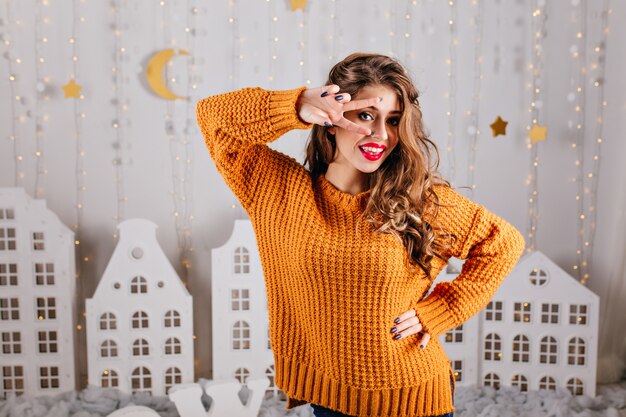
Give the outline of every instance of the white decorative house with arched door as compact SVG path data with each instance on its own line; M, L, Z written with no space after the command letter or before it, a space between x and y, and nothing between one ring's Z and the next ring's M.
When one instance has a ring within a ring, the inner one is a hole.
M74 234L46 205L45 200L32 199L23 188L0 188L0 399L15 395L40 396L75 390L74 336L75 310L75 257Z
M88 360L89 383L96 386L117 388L130 393L143 392L155 395L166 395L169 388L176 384L194 382L193 321L192 298L156 240L156 224L144 219L129 219L119 224L119 241L92 298L86 300Z
M275 386L274 377L274 361L269 338L269 318L264 277L257 247L256 237L250 219L236 219L230 239L221 247L212 249L212 273L211 277L212 293L213 380L236 379L244 385L249 377L258 378L266 375L271 381L266 393L270 395L283 395L282 391Z
M568 274L539 250L522 257L511 273L503 282L485 309L458 328L444 334L439 338L456 372L458 385L518 386L522 391L544 389L566 388L573 394L595 397L598 341L599 297ZM460 261L451 259L457 271L443 271L434 283L454 279L458 274ZM477 352L473 360L467 352Z

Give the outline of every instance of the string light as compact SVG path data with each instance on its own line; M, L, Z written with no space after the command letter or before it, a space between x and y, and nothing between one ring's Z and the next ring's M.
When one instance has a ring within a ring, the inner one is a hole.
M44 127L44 123L47 116L42 115L42 106L41 99L44 94L47 101L50 97L46 93L46 81L49 77L42 77L42 74L45 61L42 51L43 47L48 41L43 26L48 24L50 18L46 17L42 17L42 8L48 5L47 0L42 0L35 2L35 73L37 93L35 95L34 117L35 125L35 155L36 159L35 168L35 190L34 194L35 198L44 198L44 181L42 177L47 174L47 170L45 169L43 143Z
M450 14L450 18L447 25L450 31L449 52L449 58L445 61L449 68L447 74L448 78L448 82L450 89L448 95L448 110L446 114L448 117L448 129L446 145L446 152L448 159L448 174L447 176L450 181L451 185L455 186L456 178L456 157L454 144L456 133L455 129L456 113L456 68L457 62L456 55L456 51L458 43L457 32L457 3L453 0L448 0Z
M124 149L126 148L125 131L125 127L130 124L124 114L128 109L128 101L125 94L124 83L125 74L123 62L126 59L124 55L126 50L121 38L125 31L125 26L122 22L121 2L124 0L112 0L111 5L114 16L114 65L111 70L113 75L114 102L116 107L116 118L111 121L111 126L114 130L116 139L114 145L115 153L115 157L112 162L115 168L116 194L117 211L114 220L118 224L125 219L125 209L128 198L125 193L124 172ZM117 240L118 236L117 227L112 237Z
M604 0L601 15L601 27L600 40L594 48L594 56L595 64L591 66L597 70L596 76L591 77L590 84L598 90L595 96L596 100L595 123L592 136L593 142L593 158L591 171L581 177L582 181L588 180L588 186L584 188L583 199L586 194L589 198L589 204L587 208L587 216L583 213L579 218L581 230L584 230L584 220L588 220L588 236L583 236L582 249L582 260L580 264L582 277L579 281L584 285L588 281L592 264L596 225L597 211L597 197L600 169L600 157L604 134L604 114L607 103L605 99L605 80L606 58L605 54L609 29L609 17L612 12L610 5L610 0ZM581 164L584 170L585 163L584 158Z
M483 78L482 65L483 60L482 51L484 4L483 0L473 0L472 5L476 6L475 21L475 30L476 32L474 46L474 74L473 87L474 87L471 110L467 112L469 120L468 133L470 139L469 142L467 173L468 182L471 186L468 197L473 200L475 187L475 163L478 144L478 138L480 134L479 124L480 116L480 101L481 83Z
M301 52L301 56L298 64L302 69L302 77L303 83L310 87L311 81L309 75L309 70L310 66L308 65L309 59L309 49L307 48L308 42L308 13L309 6L296 10L295 13L299 13L300 18L299 21L300 36L300 40L298 44L298 48Z
M267 78L269 83L270 89L272 89L274 84L275 76L275 64L279 42L280 40L276 33L277 33L276 27L278 19L276 15L275 8L275 0L266 0L269 20L269 49L269 61L268 63L269 73Z
M412 32L414 27L412 19L414 13L413 9L417 3L417 0L406 1L406 6L403 18L405 30L403 35L405 52L404 56L404 60L405 64L408 68L413 68L414 61L415 55L413 46L412 41L414 37Z
M339 23L337 17L338 10L337 7L337 0L331 0L332 4L332 12L330 17L332 24L332 34L330 35L331 47L330 46L331 55L329 56L329 60L332 64L337 61L338 52L337 51L339 47L338 43L339 27L338 28Z
M24 183L24 158L21 145L21 138L18 132L17 122L24 123L28 117L28 113L24 108L25 104L25 100L23 96L19 94L19 79L18 74L21 72L15 67L22 64L21 58L14 58L13 51L13 47L14 43L11 30L11 21L16 27L19 26L19 21L13 21L12 16L12 1L5 2L6 10L6 30L2 40L6 48L6 52L5 56L7 60L9 84L10 93L12 98L10 101L11 105L11 131L9 139L12 141L15 166L14 183L16 187L23 187ZM17 115L23 111L24 115ZM16 39L20 37L15 36Z
M545 0L538 0L532 14L533 18L531 23L534 43L532 50L532 58L529 66L532 82L527 85L531 90L531 102L528 111L531 115L531 125L538 125L538 111L542 106L542 80L541 80L543 61L543 45L546 33L545 28L546 15L545 10ZM536 248L536 237L539 213L538 212L538 170L539 164L538 143L533 145L530 138L527 138L527 146L531 152L531 160L530 173L527 179L526 183L529 188L528 197L528 210L527 239L526 252L533 252ZM531 130L530 125L526 129Z

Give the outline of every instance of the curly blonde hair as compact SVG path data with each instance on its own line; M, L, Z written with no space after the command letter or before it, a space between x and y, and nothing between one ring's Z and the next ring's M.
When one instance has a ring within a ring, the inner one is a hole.
M431 259L436 256L446 260L445 250L456 237L434 226L437 210L441 205L433 187L438 184L450 187L450 183L438 174L439 154L437 147L424 133L417 89L409 77L406 69L395 59L381 54L353 53L332 67L325 85L337 84L341 91L355 97L363 87L375 85L385 86L396 92L403 113L399 124L399 143L378 170L368 175L371 194L363 215L377 232L393 234L402 241L408 253L411 266L419 265L430 279ZM305 161L314 183L317 178L326 172L335 154L336 146L334 137L325 126L314 125L307 143Z

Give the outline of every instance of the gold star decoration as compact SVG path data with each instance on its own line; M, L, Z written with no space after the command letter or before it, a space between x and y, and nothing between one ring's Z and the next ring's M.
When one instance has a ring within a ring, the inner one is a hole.
M74 82L73 78L70 82L62 87L64 91L65 96L63 97L68 98L79 98L80 91L82 87Z
M534 124L531 130L529 131L528 135L531 139L533 145L534 144L540 141L545 141L546 139L546 135L547 127L542 127L537 124Z
M304 10L305 6L306 6L307 0L290 0L291 6L291 11L294 11L300 9Z
M499 135L506 135L506 127L508 123L508 122L503 120L499 115L497 118L490 126L492 129L492 133L493 137L495 137Z

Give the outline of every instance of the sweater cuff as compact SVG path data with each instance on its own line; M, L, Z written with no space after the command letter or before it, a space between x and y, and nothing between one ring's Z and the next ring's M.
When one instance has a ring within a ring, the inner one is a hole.
M289 90L270 91L269 100L269 115L272 121L272 126L276 131L281 132L287 131L291 129L310 129L314 124L302 121L299 117L296 110L296 103L299 96L307 87L303 86L295 89Z
M432 339L437 337L449 329L451 329L457 326L453 316L444 300L438 294L431 294L430 296L416 303L414 309L419 320L423 327L423 332L428 332Z

